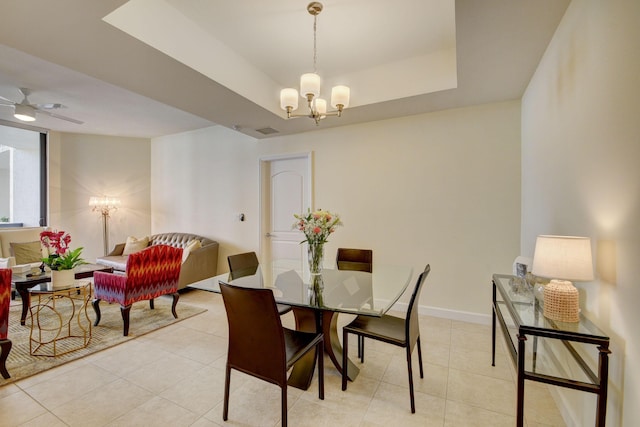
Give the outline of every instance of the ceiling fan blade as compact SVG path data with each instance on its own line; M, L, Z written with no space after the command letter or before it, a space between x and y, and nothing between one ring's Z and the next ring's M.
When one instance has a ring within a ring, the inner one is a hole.
M51 117L71 122L79 125L84 123L84 122L71 118L54 113L44 110L38 110L37 109L38 113L47 115Z
M17 104L15 102L1 96L0 97L0 102L4 105L13 105Z
M42 104L32 104L33 107L39 110L46 109L55 109L66 108L65 106L59 103L44 103Z

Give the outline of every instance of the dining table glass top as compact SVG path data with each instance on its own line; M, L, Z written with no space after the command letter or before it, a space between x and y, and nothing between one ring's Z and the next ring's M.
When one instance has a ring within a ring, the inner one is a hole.
M229 283L234 285L255 288L267 288L273 291L276 302L293 306L314 308L339 312L377 316L381 316L391 308L405 291L412 278L413 270L410 266L401 266L381 265L375 264L372 273L357 271L330 269L323 269L322 274L323 289L314 289L296 270L288 270L277 275L274 280L274 284L270 286L266 285L260 267L252 271L242 272L243 276L238 278L237 271L232 279L228 274L221 275L199 282L192 287L209 290L215 292L220 292L219 282Z

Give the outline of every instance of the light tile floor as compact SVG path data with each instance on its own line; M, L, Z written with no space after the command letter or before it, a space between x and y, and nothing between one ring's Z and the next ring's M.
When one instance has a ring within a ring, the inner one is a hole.
M279 388L234 371L231 378L230 414L227 423L221 421L227 337L226 316L220 295L198 290L183 293L179 302L206 307L207 312L123 344L12 384L0 387L0 426L197 426L280 426L280 395ZM473 324L426 316L420 316L425 379L418 378L417 355L413 352L416 397L416 414L410 414L407 372L403 349L367 340L365 359L360 375L345 392L341 391L340 377L328 358L325 364L325 401L318 400L316 380L306 392L288 388L289 422L291 426L510 426L515 426L515 374L512 363L501 344L498 348L496 367L491 366L491 332L489 326ZM525 423L528 427L565 426L561 416L545 385L527 382ZM292 313L283 317L285 325L293 326ZM340 325L351 320L352 316L340 315ZM135 325L131 325L131 333L135 335Z

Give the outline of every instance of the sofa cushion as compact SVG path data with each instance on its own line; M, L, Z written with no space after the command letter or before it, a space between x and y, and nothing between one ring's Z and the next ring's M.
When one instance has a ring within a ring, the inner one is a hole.
M0 228L0 257L7 258L11 256L10 242L26 242L39 241L40 237L40 232L45 229L42 227L26 227L22 228Z
M40 241L33 241L31 242L10 242L11 252L15 259L16 264L24 264L35 263L41 261L43 257L42 248Z
M141 239L131 236L127 237L127 238L123 252L123 255L128 255L142 250L149 246L149 237L139 238Z
M182 260L183 264L186 261L190 253L202 247L200 240L195 239L191 239L183 249Z

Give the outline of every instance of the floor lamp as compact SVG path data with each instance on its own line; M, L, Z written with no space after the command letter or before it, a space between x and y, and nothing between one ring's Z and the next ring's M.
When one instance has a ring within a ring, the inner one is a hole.
M107 256L109 251L109 245L108 222L110 216L110 212L117 210L121 203L118 198L104 197L91 197L89 201L89 206L91 206L93 211L101 212L103 224L103 233L104 255Z

